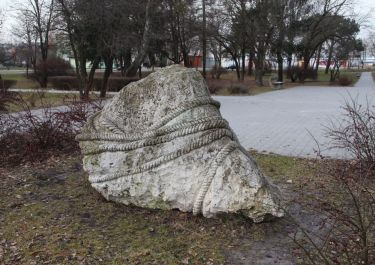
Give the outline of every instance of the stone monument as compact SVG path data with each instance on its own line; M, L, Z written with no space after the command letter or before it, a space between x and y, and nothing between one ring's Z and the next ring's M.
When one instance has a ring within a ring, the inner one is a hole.
M219 109L220 103L211 98L204 80L199 71L174 65L153 73L139 81L128 85L99 112L89 119L78 138L84 157L83 161L84 169L89 173L89 180L94 188L102 194L106 199L128 205L160 209L174 209L210 217L223 213L240 213L250 218L255 222L260 222L269 217L279 217L283 216L279 200L279 192L260 171L254 161L239 143L234 133L221 115Z

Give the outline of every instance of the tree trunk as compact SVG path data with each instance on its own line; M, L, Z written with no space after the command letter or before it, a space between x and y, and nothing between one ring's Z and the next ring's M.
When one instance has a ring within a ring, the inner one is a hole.
M259 69L256 69L255 72L256 84L259 86L264 86L263 79L263 71Z
M142 44L139 52L131 65L126 71L125 76L130 77L134 77L136 74L140 66L144 59L150 44L151 38L151 14L152 12L153 0L148 0L146 8L146 18L143 35L142 40Z
M78 57L76 59L78 63L76 65L78 68L77 78L78 80L80 92L80 98L83 99L85 98L85 92L87 76L86 62L87 64L86 58L84 55L83 47L79 46L77 49L77 55ZM78 55L79 53L79 57Z
M318 73L320 62L322 47L322 45L321 45L318 50L317 55L317 59L315 67L316 77L316 79L318 79L319 71Z
M311 56L307 54L304 54L306 55L302 58L304 58L304 62L300 76L300 82L304 82L305 81L307 72L310 64Z
M184 51L182 51L183 56L184 66L188 68L192 66L191 65L189 59L188 52Z
M333 54L334 43L332 40L329 47L329 53L326 67L325 72L326 75L327 73L328 75L329 71L331 65L331 62Z
M93 62L88 77L85 78L85 84L84 88L83 99L89 99L89 93L92 89L92 84L93 86L95 72L99 65L100 61L100 57L96 57ZM84 68L86 69L85 65ZM82 65L81 68L82 70ZM86 70L85 71L86 73Z
M219 69L223 68L222 67L222 48L220 43L219 46L218 55Z
M30 60L31 59L27 58L26 69L26 78L29 79L29 74Z
M252 76L253 72L253 61L254 55L252 51L251 50L249 54L248 69L248 76Z
M33 71L35 75L37 71L36 67L37 61L36 57L37 59L37 39L34 39L34 46L33 57L34 61L33 66Z
M292 60L293 60L292 56L288 56L287 61L287 66L288 64L287 68L288 66L288 71L290 71L292 67Z
M234 60L236 68L237 80L240 81L241 79L241 75L240 66L237 58L234 59Z
M128 47L125 51L125 53L123 57L121 68L121 72L122 76L125 76L125 72L127 68L128 69L131 65L132 61L131 60L131 49L129 48Z
M241 73L241 81L243 82L245 78L245 76L246 68L245 70L246 60L245 49L242 49L241 53L243 54L241 54L242 58Z
M278 80L279 82L283 82L283 58L280 50L279 52L278 50L277 55L278 71Z
M75 71L76 77L78 81L78 86L80 97L81 98L83 98L83 92L82 77L80 71L81 66L80 68L81 63L79 58L77 49L75 45L74 46L73 36L71 32L69 30L69 35L70 43L74 58L75 62ZM86 67L86 62L84 62L84 68L85 66ZM82 57L83 57L82 53L81 56ZM85 69L85 73L86 72L86 68Z
M101 98L105 98L106 97L106 93L108 89L108 81L110 76L113 71L113 61L114 59L111 55L111 57L104 59L105 66L105 70L103 79L101 88L100 95Z
M48 78L48 68L46 59L42 59L44 60L40 63L42 64L40 71L41 70L39 78L39 82L41 87L43 88L47 88Z
M138 71L138 75L139 79L142 79L142 67L140 64Z
M203 34L202 38L203 46L202 60L203 64L203 77L206 78L206 50L207 46L206 35L206 14L205 7L206 5L205 0L202 0L203 16Z
M255 67L255 76L256 84L259 86L264 86L263 80L264 70L264 58L259 51L256 59L254 59Z

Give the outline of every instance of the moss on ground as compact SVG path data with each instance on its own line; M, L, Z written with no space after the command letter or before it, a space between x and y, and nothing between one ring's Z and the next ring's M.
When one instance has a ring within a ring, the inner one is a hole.
M227 254L233 250L240 251L248 251L252 243L263 241L267 224L255 225L241 216L226 215L216 219L207 219L176 211L164 211L135 208L108 202L91 187L87 179L87 175L82 171L79 158L57 158L40 165L26 166L16 169L0 169L0 264L176 264L227 264ZM296 179L306 176L313 176L316 162L273 155L253 154L263 171L279 183L289 179ZM271 225L277 228L280 221L276 221ZM242 244L245 237L247 244Z

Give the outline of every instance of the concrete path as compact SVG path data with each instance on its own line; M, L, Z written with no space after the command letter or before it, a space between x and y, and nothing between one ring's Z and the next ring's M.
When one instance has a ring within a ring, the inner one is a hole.
M375 104L375 84L370 73L363 73L355 87L298 87L266 93L254 96L219 96L213 97L222 103L221 111L223 116L227 119L239 138L242 145L248 149L254 149L258 151L298 157L316 157L317 145L314 138L324 147L329 143L324 134L324 126L328 125L330 121L339 118L342 114L341 108L347 99L356 98L360 102L364 103L368 100ZM349 156L341 150L323 150L323 155L335 158L340 158ZM50 93L72 93L72 91L66 91L46 90ZM54 111L65 111L66 107L55 107ZM43 110L34 110L35 114L42 116ZM12 89L14 91L27 91L19 89Z
M375 84L370 73L363 73L355 87L343 88L345 87L299 87L276 91L249 97L226 97L220 96L215 98L222 103L221 111L223 116L227 119L239 138L242 145L249 149L251 148L256 150L290 156L307 157L316 157L314 152L317 146L312 136L321 144L327 145L328 141L324 134L324 125L328 125L330 121L339 118L342 113L341 107L347 99L354 98L358 98L359 102L365 103L367 98L370 102L375 103ZM348 157L342 150L326 150L322 154L335 158Z
M61 94L79 94L79 91L75 90L64 90L50 89L52 88L46 89L29 89L13 88L7 89L12 92L31 93L38 93L36 92L42 93ZM115 92L107 91L107 95L115 95L119 92ZM90 94L100 95L100 92L98 91L91 91Z

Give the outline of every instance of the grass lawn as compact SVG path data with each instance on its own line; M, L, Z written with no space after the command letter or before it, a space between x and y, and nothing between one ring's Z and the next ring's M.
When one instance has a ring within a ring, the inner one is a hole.
M355 81L353 83L352 85L356 85L355 84L358 80L357 74L361 72L360 71L348 70L345 69L340 71L340 76L345 76ZM324 70L319 70L318 78L317 82L330 82L330 73L327 74L326 75Z
M270 82L271 75L267 74L263 77L263 81L264 85L260 87L255 82L254 76L245 76L244 82L237 81L236 71L229 71L226 73L222 74L220 80L212 79L210 75L208 75L207 80L208 87L211 89L213 88L216 92L214 93L217 95L222 95L226 96L231 95L242 95L246 96L251 95L255 95L272 91L274 91ZM293 83L286 82L285 87L294 87L298 85ZM243 92L238 92L238 90L243 90Z
M74 100L78 100L80 95L74 94L69 94L47 93L32 93L24 92L18 94L22 100L18 102L14 102L9 104L7 108L8 112L16 112L25 110L26 105L31 109L36 109L48 106L52 106L53 107L58 106L65 105Z
M71 104L73 102L79 102L80 100L79 95L75 93L49 93L37 92L33 93L29 92L18 92L18 97L22 99L22 100L12 102L7 105L8 112L17 112L26 110L30 109L30 110L49 107L54 107ZM89 97L93 100L100 100L99 95L93 94ZM112 95L107 95L106 99L112 98Z
M307 79L306 79L304 83L301 83L297 82L292 84L296 84L299 86L340 86L340 85L337 80L335 83L330 82L330 73L326 74L324 70L319 70L318 72L318 76L317 80ZM358 72L360 72L361 71L347 70L345 69L340 71L340 76L345 76L354 81L353 82L350 86L354 86L355 84L359 79L357 76ZM291 82L287 79L287 83Z
M108 202L91 187L81 167L80 157L52 158L44 163L32 166L22 166L16 169L0 169L0 241L0 264L154 264L237 264L267 258L256 249L257 243L272 250L275 246L267 244L268 240L275 237L280 238L283 248L289 244L285 220L279 219L271 223L255 224L239 216L223 216L217 219L207 219L176 211L164 211L135 208ZM317 161L252 153L262 170L281 186L287 185L293 193L297 193L299 180L313 179L319 165Z
M23 81L28 80L24 74L12 73L8 74L1 74L2 78L2 79L7 80L19 81Z
M236 72L234 71L229 71L222 75L220 80L214 80L209 76L207 80L208 86L212 87L216 90L215 94L220 95L255 95L268 92L273 91L270 79L276 76L276 73L270 74L266 74L263 78L264 86L258 87L253 77L246 76L244 82L237 81ZM325 74L324 70L320 70L318 75L318 79L314 80L306 79L304 83L297 82L293 82L284 75L284 88L289 88L299 86L339 86L338 82L334 83L330 82L330 74ZM346 70L342 70L341 73L342 76L346 76L353 80L352 87L358 81L357 72L352 70L348 71ZM240 87L248 88L248 91L245 93L233 93L235 87L242 88Z
M220 95L255 95L272 91L271 77L276 75L275 73L271 74L267 74L263 77L264 85L265 86L259 87L256 83L253 76L246 76L244 82L237 81L236 72L234 71L229 71L222 75L220 80L212 79L208 73L207 83L210 88L214 87L215 94ZM304 83L292 82L284 76L284 87L289 88L299 86L328 86L332 85L336 86L339 84L330 82L330 74L325 74L324 70L320 70L318 76L318 80L311 80L307 79ZM39 88L39 84L34 80L26 78L25 74L13 73L4 73L1 77L5 80L15 81L12 87L24 89L30 88L33 89ZM354 80L352 86L358 81L357 74L358 71L350 70L342 70L340 75L346 76L353 80ZM117 72L112 75L113 78L119 78L120 73ZM99 78L104 74L102 73L97 73L95 77ZM53 84L49 82L48 87L53 89ZM144 76L147 76L149 73L145 71Z
M7 74L6 72L4 75L4 72L1 76L3 80L9 80L14 81L14 84L11 86L15 88L26 89L36 89L40 87L39 83L34 80L26 78L26 76L25 74L13 73Z

